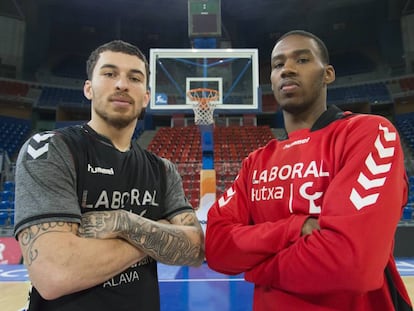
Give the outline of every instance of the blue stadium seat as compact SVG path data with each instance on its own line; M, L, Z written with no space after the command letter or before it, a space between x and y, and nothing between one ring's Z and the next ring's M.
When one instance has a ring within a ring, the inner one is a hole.
M7 211L11 208L11 204L10 201L3 201L3 199L0 203L0 211Z
M9 219L8 213L4 211L4 213L0 208L0 226L4 226L8 224L8 217Z
M13 224L14 224L14 204L13 204L9 201L1 201L0 204L0 226L9 226Z
M12 205L8 212L9 223L10 225L14 225L14 217L15 213L14 208L14 203L10 204Z
M344 87L328 88L328 103L334 104L338 102L343 103L361 101L366 101L372 103L380 103L389 102L393 101L385 83L380 82L374 83L366 84Z
M5 190L4 190L2 191L1 192L1 200L2 202L5 201L9 202L14 200L14 192Z
M402 218L404 220L412 220L413 218L413 209L410 205L406 205L408 206L404 207Z
M41 94L37 104L38 106L47 107L55 107L64 105L77 106L88 105L89 101L85 98L81 89L70 89L54 87L44 87Z
M5 191L9 191L14 192L15 188L15 183L12 181L5 181L3 184L3 190Z
M0 116L0 149L6 150L10 158L11 157L16 154L20 147L23 143L30 133L31 129L31 120L22 119L10 117Z

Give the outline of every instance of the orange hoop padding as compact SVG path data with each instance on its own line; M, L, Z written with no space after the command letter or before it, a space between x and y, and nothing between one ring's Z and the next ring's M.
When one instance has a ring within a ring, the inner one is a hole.
M199 101L197 102L207 103L211 101L217 100L219 96L219 92L217 90L206 88L198 88L194 89L191 89L187 92L187 96L193 101ZM205 93L207 93L207 96L204 96Z

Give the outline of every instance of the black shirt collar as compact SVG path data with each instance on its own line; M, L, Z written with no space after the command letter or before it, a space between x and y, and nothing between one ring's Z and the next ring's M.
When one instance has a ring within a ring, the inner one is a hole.
M313 125L310 130L312 132L323 128L327 126L336 120L344 118L352 114L350 113L345 112L336 106L334 105L329 105L326 111L323 112ZM286 131L285 130L285 135L279 138L279 140L284 140L288 139L288 135Z

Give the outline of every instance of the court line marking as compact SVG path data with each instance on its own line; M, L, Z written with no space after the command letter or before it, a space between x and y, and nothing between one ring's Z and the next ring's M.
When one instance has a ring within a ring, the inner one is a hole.
M170 280L166 279L162 279L158 281L161 282L207 282L248 282L243 279L244 278L228 279L220 279L218 278L214 279L210 278L206 278L204 279L172 279Z

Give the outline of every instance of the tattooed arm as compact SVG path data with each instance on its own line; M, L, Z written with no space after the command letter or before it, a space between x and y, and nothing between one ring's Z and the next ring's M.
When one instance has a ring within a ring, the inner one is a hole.
M146 256L143 252L121 239L87 239L77 236L78 224L63 222L50 222L28 227L19 233L18 237L24 260L32 282L44 299L53 299L98 285L116 275Z
M79 231L82 236L101 238L108 238L121 237L144 252L149 256L162 263L173 265L181 265L200 266L204 259L204 234L194 212L187 212L179 214L172 218L168 224L163 221L157 222L123 210L106 212L93 212L84 214L82 220L82 224Z

